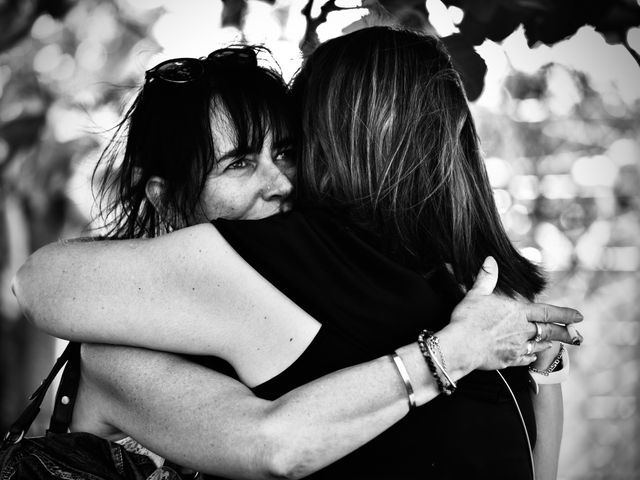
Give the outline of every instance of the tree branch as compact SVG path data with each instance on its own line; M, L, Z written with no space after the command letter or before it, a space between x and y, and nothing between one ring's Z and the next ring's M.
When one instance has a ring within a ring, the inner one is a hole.
M340 7L336 5L336 0L329 0L323 4L320 10L320 14L316 17L312 17L311 13L313 6L314 0L309 0L307 2L301 11L306 20L306 26L304 36L300 43L300 48L305 58L320 44L317 34L317 28L327 20L328 14L334 11L350 10L362 7Z
M626 33L622 33L624 34L621 34L622 42L623 45L626 49L631 55L634 59L639 67L640 67L640 55L636 50L632 48L628 42L627 36Z

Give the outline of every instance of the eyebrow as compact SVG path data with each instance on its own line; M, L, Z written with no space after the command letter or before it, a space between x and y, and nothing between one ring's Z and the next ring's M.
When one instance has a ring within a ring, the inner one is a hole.
M278 150L286 148L289 148L293 146L293 139L289 137L280 140L276 142L272 145L272 150Z
M220 163L224 161L238 157L245 153L236 148L234 148L223 155L216 159L216 163Z
M250 149L243 150L235 148L230 150L221 156L217 159L216 163L218 163L231 159L244 155L250 155L248 154L258 153L258 151ZM275 142L272 146L272 150L279 150L287 148L291 148L293 146L293 142L292 138L288 137Z

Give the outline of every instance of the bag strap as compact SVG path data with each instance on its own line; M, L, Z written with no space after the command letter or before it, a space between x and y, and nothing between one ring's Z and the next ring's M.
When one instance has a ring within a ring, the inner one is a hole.
M65 370L63 371L59 386L56 395L53 412L50 421L48 432L59 433L67 433L71 423L80 379L80 343L69 343L71 350Z
M49 388L60 370L71 360L75 358L79 369L79 361L80 343L69 342L63 353L59 356L50 372L44 379L41 384L29 398L30 402L15 422L11 425L0 446L3 449L9 445L19 443L24 436L28 431L40 411L42 403ZM72 397L75 401L75 392Z

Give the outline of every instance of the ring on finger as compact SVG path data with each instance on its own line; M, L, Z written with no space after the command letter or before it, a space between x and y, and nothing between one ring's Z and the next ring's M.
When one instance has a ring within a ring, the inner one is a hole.
M533 322L536 328L536 332L535 336L532 340L537 343L538 341L539 343L542 339L542 327L540 323L538 322Z
M527 346L526 355L528 356L532 354L534 349L534 342L532 341L527 341Z

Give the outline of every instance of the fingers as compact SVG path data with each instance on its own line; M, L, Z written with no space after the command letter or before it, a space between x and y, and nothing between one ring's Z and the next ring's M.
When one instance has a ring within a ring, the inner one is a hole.
M537 342L529 341L533 343L533 352L534 354L549 349L553 345L552 342L546 342L548 341L541 342Z
M583 317L576 309L569 308L540 303L530 303L526 308L527 319L531 322L553 323L570 324L582 321Z
M532 355L524 355L520 356L517 360L513 362L510 366L527 366L534 362L537 358L538 357L534 354L530 354Z
M548 341L558 341L569 344L580 345L584 339L582 335L571 325L559 325L551 323L533 322L529 322L530 324L528 332L529 334L527 338L532 341L537 334L536 323L540 326L541 332L541 342Z
M580 345L583 341L583 337L576 329L569 326L550 324L542 324L543 334L542 336L544 340L554 340L569 344Z
M571 338L574 345L579 345L583 342L583 338L582 336L574 326L575 325L566 325L566 329Z
M537 353L541 352L550 348L553 344L550 342L539 342L527 341L523 346L523 351L516 355L514 359L509 362L509 366L526 366L534 362L537 358Z
M543 342L537 342L530 340L524 343L521 351L517 352L518 356L529 356L540 352L546 350L552 346L552 343L547 341Z
M481 295L491 295L497 283L498 277L498 267L497 263L493 257L489 256L485 260L482 267L479 272L472 288L469 292L470 293L474 292Z

